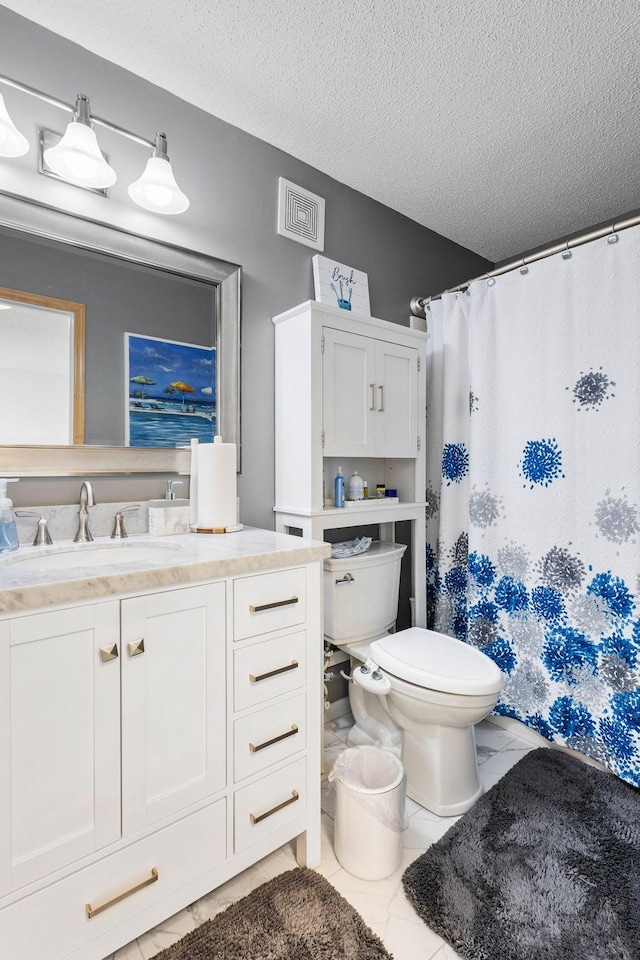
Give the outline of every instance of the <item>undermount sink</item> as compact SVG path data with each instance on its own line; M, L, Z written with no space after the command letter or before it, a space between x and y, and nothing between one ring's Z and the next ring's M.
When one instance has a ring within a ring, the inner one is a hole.
M27 569L52 570L84 568L134 562L139 563L149 561L156 563L176 559L181 551L178 545L148 542L144 543L125 542L79 544L63 549L12 557L9 561L9 565Z

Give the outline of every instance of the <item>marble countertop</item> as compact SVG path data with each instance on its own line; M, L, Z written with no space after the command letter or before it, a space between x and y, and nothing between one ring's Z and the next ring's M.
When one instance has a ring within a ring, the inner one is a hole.
M216 535L187 534L162 538L142 535L116 542L105 536L85 545L61 542L49 547L22 546L17 552L0 556L0 613L10 613L81 601L86 601L244 574L258 573L285 566L317 561L330 556L331 548L327 543L254 528L246 528L236 533ZM52 562L64 565L47 567Z

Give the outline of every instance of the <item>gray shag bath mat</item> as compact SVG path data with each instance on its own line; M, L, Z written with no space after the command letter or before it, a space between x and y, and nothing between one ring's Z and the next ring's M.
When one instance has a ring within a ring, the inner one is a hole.
M382 943L366 925L359 915L328 881L312 870L297 867L265 883L248 895L182 938L179 942L158 954L153 960L392 960Z
M447 941L465 960L640 960L640 790L562 752L541 747L524 757L437 842L407 868L402 879L407 897L425 923Z

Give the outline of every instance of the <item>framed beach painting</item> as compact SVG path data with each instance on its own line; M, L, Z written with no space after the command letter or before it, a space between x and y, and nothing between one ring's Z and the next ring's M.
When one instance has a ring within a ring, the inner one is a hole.
M170 447L188 445L193 437L202 442L212 442L216 434L217 409L216 372L216 348L183 343L125 332L125 442L127 446L146 447Z

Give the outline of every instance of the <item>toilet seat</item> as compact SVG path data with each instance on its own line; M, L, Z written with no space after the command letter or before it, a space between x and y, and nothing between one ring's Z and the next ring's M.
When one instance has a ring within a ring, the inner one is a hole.
M388 634L372 642L369 647L369 655L382 669L403 680L416 686L448 693L466 695L497 694L503 685L503 677L497 665L485 654L464 642L434 631L414 627L394 634Z

